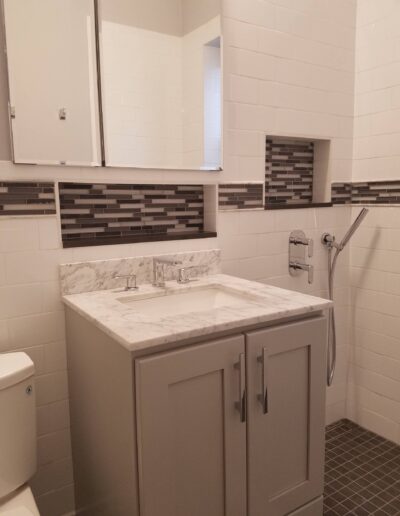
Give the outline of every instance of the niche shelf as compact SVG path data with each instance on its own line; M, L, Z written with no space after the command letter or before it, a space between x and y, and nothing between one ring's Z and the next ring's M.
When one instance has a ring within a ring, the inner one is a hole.
M331 197L329 174L330 154L330 140L310 139L281 136L266 136L265 183L265 209L285 209L332 206Z

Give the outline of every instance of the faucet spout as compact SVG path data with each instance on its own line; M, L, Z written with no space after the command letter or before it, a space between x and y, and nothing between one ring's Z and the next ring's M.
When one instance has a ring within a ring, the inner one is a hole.
M160 287L165 287L165 271L166 267L175 267L182 264L182 261L166 258L153 258L153 286Z

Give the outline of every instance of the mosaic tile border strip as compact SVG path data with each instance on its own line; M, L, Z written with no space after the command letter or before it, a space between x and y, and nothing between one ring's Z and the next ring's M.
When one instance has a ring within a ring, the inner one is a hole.
M351 183L346 183L332 183L331 188L331 199L333 204L352 204L352 187Z
M0 181L0 216L12 216L17 215L21 216L28 215L52 215L56 214L55 188L54 183L46 182L26 182Z
M206 237L211 235L204 231L204 185L164 185L70 183L59 183L61 228L64 247L113 244L134 242Z
M218 186L219 210L250 209L260 209L264 208L263 189L263 183L226 183Z
M266 206L270 205L311 204L313 199L314 146L313 141L304 141L292 139L272 138L267 136L266 141L265 166L265 202Z
M379 515L384 516L400 514L400 446L373 433L348 420L344 419L327 427L326 432L326 457L324 503L324 516L346 516L355 515L362 516Z
M349 182L337 183L332 183L332 202L335 204L375 204L379 205L392 204L400 204L400 180L393 180L391 181Z

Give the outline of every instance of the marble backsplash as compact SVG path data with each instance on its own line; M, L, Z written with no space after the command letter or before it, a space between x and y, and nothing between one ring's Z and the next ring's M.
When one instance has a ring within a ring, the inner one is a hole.
M171 280L176 278L178 267L193 267L189 272L190 277L196 277L213 274L218 274L220 270L220 249L200 251L158 255L94 261L60 264L61 293L67 295L123 287L126 281L124 278L118 279L114 276L136 275L138 285L152 282L153 276L153 258L167 258L182 262L177 268L167 267L165 271L165 280Z

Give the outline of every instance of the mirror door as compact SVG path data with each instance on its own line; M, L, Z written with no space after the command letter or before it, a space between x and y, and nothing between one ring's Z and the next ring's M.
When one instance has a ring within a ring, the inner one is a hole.
M100 134L96 48L95 0L3 0L9 78L10 110L10 120L12 132L13 155L15 163L54 164L92 166L101 165L101 143Z
M220 0L99 0L100 55L105 155L106 164L112 166L166 169L219 169L221 165L221 11Z

